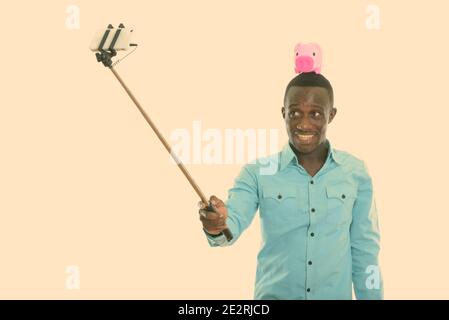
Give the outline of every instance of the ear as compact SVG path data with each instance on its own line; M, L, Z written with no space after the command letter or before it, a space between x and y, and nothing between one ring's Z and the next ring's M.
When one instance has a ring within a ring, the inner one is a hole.
M328 123L331 123L333 119L337 113L337 109L336 108L332 108L330 114Z
M310 43L311 46L314 46L319 52L321 56L322 53L322 49L318 43Z
M285 107L282 107L281 110L282 116L284 120L285 118Z

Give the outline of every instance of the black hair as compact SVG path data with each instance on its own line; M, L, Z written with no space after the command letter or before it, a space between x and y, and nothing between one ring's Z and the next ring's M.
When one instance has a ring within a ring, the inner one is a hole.
M316 74L315 72L308 72L306 73L301 73L292 79L288 84L285 91L284 98L284 106L286 100L287 94L289 89L294 86L303 87L307 86L310 87L321 87L327 90L329 97L331 106L332 108L334 100L333 93L333 89L330 83L324 76L320 74Z

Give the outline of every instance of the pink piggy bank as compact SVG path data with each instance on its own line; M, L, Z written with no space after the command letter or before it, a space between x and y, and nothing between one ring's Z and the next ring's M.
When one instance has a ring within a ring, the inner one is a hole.
M295 52L295 73L310 72L314 72L318 74L320 73L322 64L322 51L319 45L315 43L308 43L306 44L302 43L298 43L295 48L294 52Z

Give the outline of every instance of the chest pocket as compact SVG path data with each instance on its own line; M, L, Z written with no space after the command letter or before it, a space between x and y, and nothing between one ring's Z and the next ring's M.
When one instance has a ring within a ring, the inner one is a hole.
M270 186L263 186L262 191L262 198L260 211L262 222L266 224L267 230L276 227L278 231L285 230L293 226L297 226L300 223L304 223L304 218L308 216L300 210L300 188L296 185L283 185L278 187Z
M352 218L352 211L357 194L357 190L355 186L347 183L330 185L326 186L327 203L327 207L328 211L327 216L327 222L335 226L340 227L351 224Z

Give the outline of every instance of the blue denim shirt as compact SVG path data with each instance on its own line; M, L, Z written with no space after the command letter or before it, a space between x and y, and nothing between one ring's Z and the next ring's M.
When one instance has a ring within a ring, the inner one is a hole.
M233 244L252 221L258 209L260 215L262 244L258 255L254 299L352 299L352 284L357 299L383 299L383 283L378 261L379 247L379 233L378 220L371 178L368 173L364 162L346 152L333 149L328 140L329 149L328 156L322 168L312 178L298 161L288 142L281 152L245 165L241 171L229 193L226 203L228 214L227 224L234 237L229 243L224 236L212 237L206 234L210 246L227 246Z

